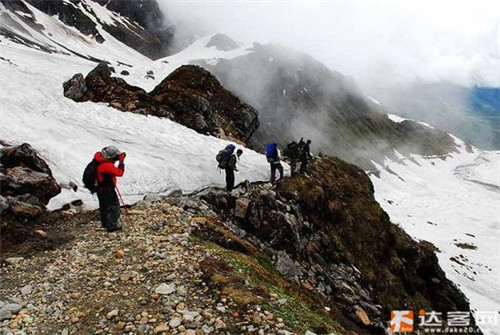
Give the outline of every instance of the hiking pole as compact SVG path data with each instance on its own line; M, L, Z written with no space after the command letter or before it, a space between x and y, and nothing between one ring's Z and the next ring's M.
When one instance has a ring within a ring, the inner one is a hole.
M127 209L126 204L125 204L121 194L117 186L115 184L115 188L120 199L122 203L125 214L125 218L126 217L128 222L133 229L135 230L135 226L132 219L131 218L130 214L129 214Z

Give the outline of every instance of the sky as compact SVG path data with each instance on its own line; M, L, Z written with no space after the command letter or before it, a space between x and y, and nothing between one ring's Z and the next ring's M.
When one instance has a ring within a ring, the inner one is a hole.
M331 68L354 78L361 87L369 88L375 85L398 85L418 80L434 82L444 80L466 86L491 86L500 87L500 1L352 1L174 1L158 0L170 23L177 25L178 38L182 39L191 34L202 36L214 33L223 33L240 42L250 44L254 42L282 44L310 54Z

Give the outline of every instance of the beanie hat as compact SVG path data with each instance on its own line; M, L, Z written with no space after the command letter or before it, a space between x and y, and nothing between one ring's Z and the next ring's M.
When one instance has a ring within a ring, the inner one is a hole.
M113 159L118 157L121 153L119 149L112 145L104 148L103 148L101 152L103 157L106 159Z

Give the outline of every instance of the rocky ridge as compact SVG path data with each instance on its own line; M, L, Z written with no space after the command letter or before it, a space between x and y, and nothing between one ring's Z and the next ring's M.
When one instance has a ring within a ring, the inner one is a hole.
M97 212L76 213L69 211L48 213L45 220L37 222L49 237L34 236L23 244L32 244L31 248L13 245L2 255L4 266L0 269L4 284L0 292L2 326L16 334L25 331L71 334L105 333L170 334L250 333L263 334L346 334L385 333L390 309L469 310L467 300L444 275L431 248L425 243L418 244L392 223L373 198L373 187L363 171L338 159L324 157L313 161L309 176L287 177L276 186L267 183L241 184L230 194L210 187L185 197L180 191L166 198L152 195L131 208L121 220L127 230L114 236L98 229ZM52 237L52 250L41 254L36 247ZM57 231L65 231L70 237L57 235Z
M129 85L125 80L112 76L112 69L102 62L84 78L82 74L77 74L63 85L65 96L76 101L108 102L110 106L123 111L168 118L195 130L199 133L246 142L259 126L258 112L251 106L243 102L220 84L215 77L201 67L192 65L181 66L168 76L149 93L140 88Z

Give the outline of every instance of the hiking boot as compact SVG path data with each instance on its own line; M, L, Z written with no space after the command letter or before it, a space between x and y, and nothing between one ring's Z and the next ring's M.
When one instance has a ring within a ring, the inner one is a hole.
M107 229L108 232L114 232L121 231L122 229L122 227L120 226L114 226Z

